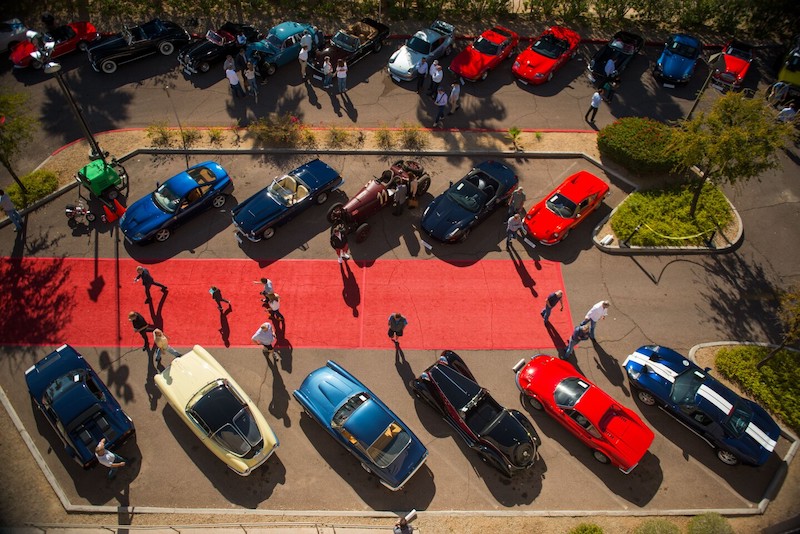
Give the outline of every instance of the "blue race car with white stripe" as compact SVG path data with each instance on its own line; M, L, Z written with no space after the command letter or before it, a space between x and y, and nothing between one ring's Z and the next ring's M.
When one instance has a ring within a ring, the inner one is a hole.
M641 402L647 405L658 405L700 436L715 448L719 459L729 465L744 463L759 466L767 461L775 447L781 430L765 410L752 401L742 398L708 374L708 369L703 370L680 354L671 349L654 345L641 346L625 359L624 365L632 388Z

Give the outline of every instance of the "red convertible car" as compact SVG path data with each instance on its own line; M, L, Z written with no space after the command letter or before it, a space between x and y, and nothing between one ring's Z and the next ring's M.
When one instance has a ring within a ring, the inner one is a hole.
M567 61L575 56L580 40L579 34L569 29L559 26L554 26L547 29L526 49L517 56L512 68L512 72L522 83L537 85L551 80L555 72L563 66Z
M484 32L471 44L453 59L449 68L454 74L469 81L485 80L488 75L489 71L495 68L515 50L519 42L519 37L517 33L502 26L496 26Z
M540 354L534 356L526 363L523 358L513 368L516 374L516 383L521 392L523 402L535 410L545 411L591 449L596 460L605 464L610 463L626 474L630 473L639 463L654 439L654 434L633 411L624 407L578 372L570 363L557 357Z
M729 89L738 90L741 86L746 76L753 58L753 49L751 45L733 39L724 47L721 58L716 63L712 77L712 85L719 89L724 91Z
M569 177L544 198L531 208L525 217L525 224L529 235L544 245L554 245L566 238L570 231L581 222L602 203L603 199L610 194L609 186L599 178L586 171L581 171Z
M84 51L88 48L89 44L99 38L99 34L92 23L84 21L71 23L56 28L49 33L43 34L44 43L53 42L54 47L50 58L54 58L77 50ZM27 40L20 43L11 53L10 58L15 67L22 68L30 66L41 69L42 63L37 57L39 52L32 42Z

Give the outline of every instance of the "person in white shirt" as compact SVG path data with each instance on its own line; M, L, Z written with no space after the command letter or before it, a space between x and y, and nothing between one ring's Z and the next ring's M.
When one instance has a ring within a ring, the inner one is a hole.
M419 93L423 89L425 80L429 70L429 65L428 65L426 57L422 57L416 66L417 74L417 88L416 92Z
M107 476L109 480L115 477L118 468L126 466L129 461L110 451L105 448L106 439L104 436L98 443L95 450L95 454L99 464L104 466L109 469Z
M325 56L323 64L323 73L324 77L323 88L331 88L334 69L329 56Z
M443 69L437 60L435 60L432 65L430 69L431 82L429 90L429 94L432 98L436 99L439 86L443 79Z
M780 111L777 117L777 120L785 123L793 121L797 115L796 104L792 103Z
M616 67L614 62L613 59L609 58L604 68L605 76L611 78L616 70Z
M347 75L348 68L346 63L343 59L339 59L337 63L336 69L336 73L339 93L346 93L347 91L346 83Z
M604 319L608 314L608 309L611 304L607 301L600 301L593 306L586 314L584 320L580 323L580 327L590 322L590 330L589 337L593 340L595 340L595 328L598 321Z
M594 123L595 118L601 102L604 91L603 89L600 89L594 93L591 100L590 106L585 115L585 121L590 123ZM591 113L591 119L588 117Z
M252 342L257 345L262 345L264 348L264 354L268 357L272 355L274 351L275 336L273 326L270 322L264 322L258 329L251 338ZM276 354L276 360L279 358Z
M308 47L302 46L298 56L298 60L299 60L302 79L307 80L306 71L308 60Z
M517 235L523 226L523 219L519 213L516 213L508 219L507 224L507 229L506 250L509 251L513 238Z
M300 40L301 47L306 47L306 49L310 51L312 48L312 37L309 30L305 29L303 33Z
M460 83L457 81L451 84L451 89L449 97L450 110L448 115L452 115L456 110L460 108L459 102L460 96Z
M448 103L448 97L443 88L439 86L435 100L435 104L438 109L438 113L434 122L433 127L435 127L438 125L442 126L442 122L445 115L445 111Z
M238 75L233 69L229 69L225 71L225 73L231 86L232 91L234 96L242 97L246 96L240 84Z

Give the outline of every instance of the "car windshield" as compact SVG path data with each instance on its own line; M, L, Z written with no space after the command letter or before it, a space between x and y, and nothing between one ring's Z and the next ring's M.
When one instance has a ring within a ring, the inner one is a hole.
M450 200L467 210L473 213L477 213L485 203L487 199L485 194L478 188L466 181L461 181L445 193Z
M214 441L227 450L238 456L244 456L254 447L262 441L260 432L256 423L248 407L244 406L240 412L233 418L233 422L226 424L219 429L212 437Z
M785 64L787 70L794 72L800 70L800 53L794 53L790 55Z
M421 54L426 55L430 52L431 45L426 41L416 36L412 36L406 43L407 48L413 51L417 52Z
M226 38L221 35L213 30L209 30L206 35L206 40L218 46L222 46L226 44Z
M257 425L245 401L232 389L227 381L220 379L209 384L200 390L187 405L187 413L216 443L237 456L243 456L262 441Z
M741 437L746 430L752 420L754 414L752 410L747 404L740 400L739 400L734 407L727 419L723 422L723 426L732 434L737 437Z
M78 384L82 383L85 380L86 370L82 369L76 369L65 374L53 381L46 389L44 395L45 400L51 403Z
M288 187L291 184L297 184L296 180L292 177L287 175L283 177L274 179L272 183L268 188L268 194L278 203L285 206L289 206L296 192Z
M152 194L154 203L160 208L167 213L175 213L180 203L180 195L176 194L170 187L170 183L167 182L158 187L157 190Z
M673 39L671 39L667 46L670 51L678 55L691 59L697 57L697 48L694 47L687 44L681 43Z
M367 449L367 453L377 466L384 469L388 467L395 459L411 442L411 437L400 425L395 422L391 422L387 427Z
M283 43L283 41L272 31L270 31L264 40L270 45L276 48L280 49Z
M614 49L616 49L626 54L632 54L634 50L633 44L624 42L622 39L617 38L612 41L609 46Z
M483 37L479 37L474 44L474 49L482 54L487 55L498 55L501 50L501 46L488 40Z
M554 398L556 405L562 408L570 408L574 407L589 388L589 384L577 377L570 377L561 381L556 387L554 394Z
M670 395L672 401L679 405L687 405L694 404L698 390L705 380L706 375L695 369L689 369L676 377Z
M342 49L349 52L354 52L358 48L359 42L357 38L348 34L341 30L339 30L331 39L332 43Z
M575 203L560 193L556 193L546 201L546 205L549 210L563 218L570 218L574 216L577 207Z
M337 427L342 427L347 420L356 410L360 406L369 399L368 393L362 392L351 397L337 410L332 419L332 426Z
M560 57L568 48L568 44L567 41L557 38L551 34L547 34L533 44L531 49L544 56L553 59Z
M740 48L735 45L731 45L726 49L725 54L740 58L748 61L751 59L752 55L751 51Z

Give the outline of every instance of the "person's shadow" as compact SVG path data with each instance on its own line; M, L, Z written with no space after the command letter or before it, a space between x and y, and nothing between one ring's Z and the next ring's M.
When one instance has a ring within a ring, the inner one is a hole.
M229 304L229 306L225 311L220 310L220 327L219 331L223 342L226 347L230 347L230 327L227 315L231 313L232 309Z
M358 117L358 111L354 106L347 92L341 94L345 112L352 122L356 122Z
M396 343L395 348L395 365L397 373L407 391L411 394L412 392L409 384L415 377L410 365L406 359L403 351L399 343Z
M321 109L322 107L313 84L311 83L311 79L309 76L304 82L308 95L309 103L317 109Z
M563 352L566 348L566 344L560 334L550 321L544 323L545 327L553 342L554 347L559 354L563 354Z
M538 297L538 293L534 287L536 283L525 266L523 259L516 250L512 241L508 248L509 254L514 264L523 286L529 289L534 298Z
M291 374L293 361L293 346L290 341L280 336L280 342L276 344L276 353L280 355L281 368L288 373Z
M155 308L153 305L153 300L154 299L150 298L148 303L149 307L149 312L152 320L152 324L156 326L161 329L163 329L163 322L162 313L164 304L168 294L169 293L165 291L161 291L161 296L157 306Z
M343 261L340 267L343 283L342 295L345 303L352 308L353 317L359 317L358 306L360 303L360 289L358 285L354 274L350 268L347 261Z
M342 112L342 107L338 99L337 93L331 88L329 95L331 102L332 108L334 112L338 117L342 117L343 113Z
M272 374L273 382L272 384L273 396L268 408L270 413L277 419L282 420L285 427L287 428L291 426L291 420L288 414L289 398L289 394L284 382L281 374L278 368L278 363L272 358L267 358L267 364ZM283 353L280 360L283 361Z
M158 400L161 396L161 392L156 385L153 377L159 372L155 365L153 360L156 347L154 345L146 351L148 358L148 365L146 381L144 387L150 403L150 407L151 411L155 411L157 408L157 404Z

